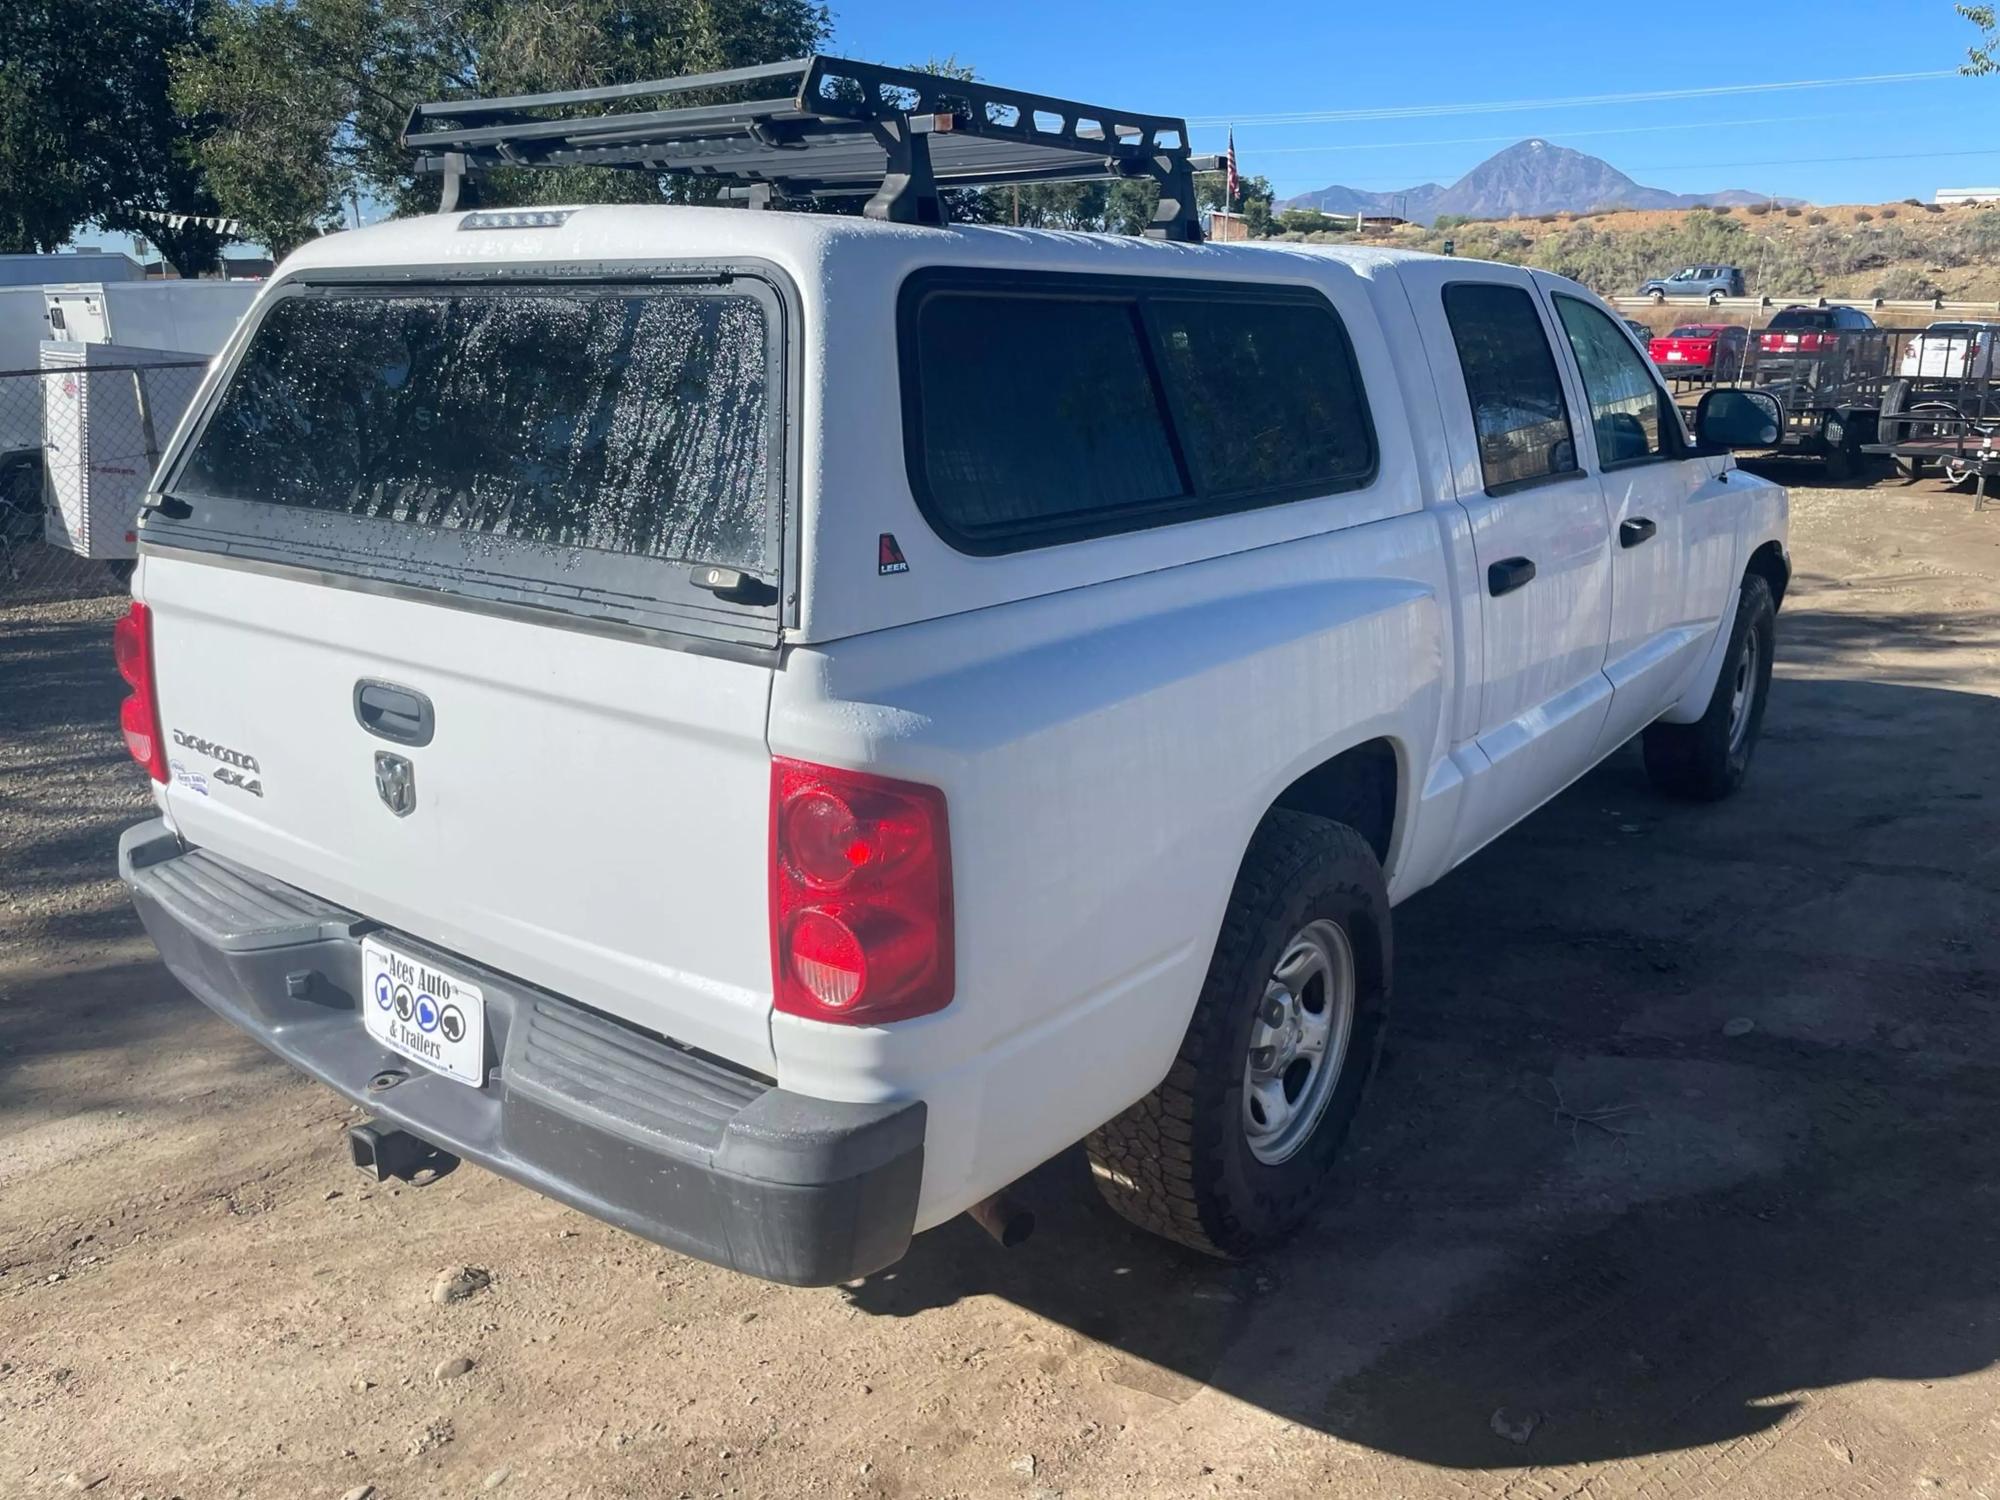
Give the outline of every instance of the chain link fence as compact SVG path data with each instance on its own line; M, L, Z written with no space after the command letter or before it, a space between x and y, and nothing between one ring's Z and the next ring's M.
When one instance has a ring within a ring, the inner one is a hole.
M0 372L0 609L121 594L131 573L137 514L163 443L187 407L205 370L205 362L180 358L141 358L142 351L79 344L74 350L47 354L49 368Z

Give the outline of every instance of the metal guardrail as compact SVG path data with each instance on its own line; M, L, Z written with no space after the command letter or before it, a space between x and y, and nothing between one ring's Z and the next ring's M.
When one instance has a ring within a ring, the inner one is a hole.
M1666 297L1657 301L1650 295L1615 295L1605 299L1614 306L1639 308L1657 306L1692 308L1712 307L1763 310L1794 306L1822 308L1844 306L1867 311L1960 312L2000 315L2000 302L1984 302L1937 299L1910 299L1746 296L1711 300L1707 297Z

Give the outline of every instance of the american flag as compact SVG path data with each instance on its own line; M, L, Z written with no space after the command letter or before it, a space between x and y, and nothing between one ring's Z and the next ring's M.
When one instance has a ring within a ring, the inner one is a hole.
M1229 131L1226 158L1225 210L1233 209L1238 199L1240 186L1232 126Z

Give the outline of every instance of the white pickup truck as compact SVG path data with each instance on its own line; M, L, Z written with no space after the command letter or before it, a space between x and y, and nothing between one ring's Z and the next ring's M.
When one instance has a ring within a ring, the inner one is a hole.
M1286 1232L1315 1201L1379 1050L1391 985L1391 911L1636 737L1663 792L1716 799L1741 783L1759 730L1788 570L1785 492L1733 468L1724 446L1772 441L1776 408L1753 392L1712 392L1689 433L1650 363L1600 301L1565 279L1501 265L1364 250L1201 244L692 207L586 207L519 214L449 212L313 241L286 261L209 375L156 478L119 651L127 744L152 777L159 816L124 837L120 869L169 967L210 1007L377 1116L364 1155L404 1132L676 1249L769 1278L820 1284L867 1273L1079 1140L1119 1211L1192 1247L1239 1256Z

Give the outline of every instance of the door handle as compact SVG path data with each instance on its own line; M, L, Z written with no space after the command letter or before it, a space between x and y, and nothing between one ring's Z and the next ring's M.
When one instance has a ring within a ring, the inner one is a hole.
M423 693L382 681L363 679L355 684L353 698L355 714L362 727L372 734L396 743L419 747L429 744L434 734L434 713L431 701Z
M1621 547L1628 548L1637 546L1653 537L1658 529L1651 519L1640 517L1623 520L1619 528L1619 539Z
M1495 598L1520 588L1536 576L1536 565L1533 560L1523 557L1515 557L1493 563L1487 570L1489 593Z

